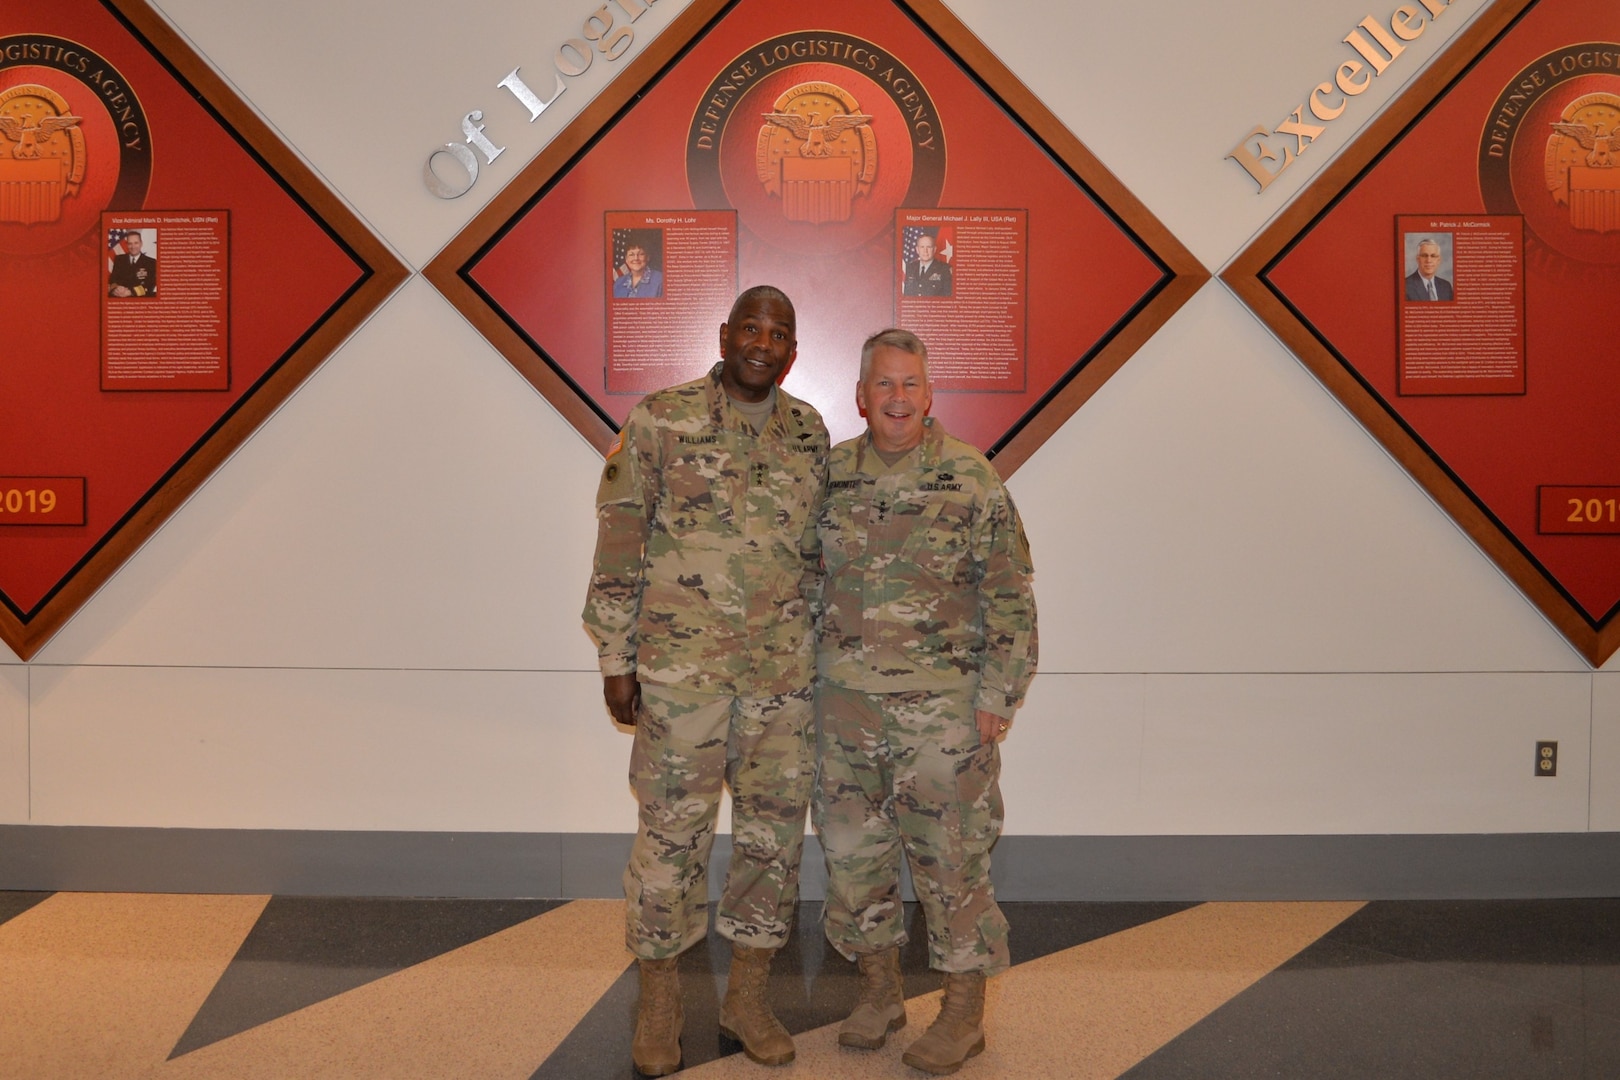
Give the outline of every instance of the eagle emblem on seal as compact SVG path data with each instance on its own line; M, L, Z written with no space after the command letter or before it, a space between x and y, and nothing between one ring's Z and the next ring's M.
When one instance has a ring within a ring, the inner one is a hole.
M855 97L843 88L828 82L807 82L792 87L776 98L772 111L761 114L763 121L756 143L756 171L767 193L780 198L786 219L816 224L849 221L856 198L869 192L877 170L877 141L870 125L873 116L862 112Z

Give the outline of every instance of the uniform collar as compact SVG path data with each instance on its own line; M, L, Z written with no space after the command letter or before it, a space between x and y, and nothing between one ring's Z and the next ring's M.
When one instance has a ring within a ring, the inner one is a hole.
M721 382L723 360L710 369L707 388L709 412L713 426L722 430L746 430L753 435L752 427L744 422L739 412L728 408L729 398ZM770 419L759 437L785 437L789 429L787 421L787 397L778 384L775 389L775 402ZM734 417L733 423L727 423L728 416Z
M924 417L924 428L922 440L913 450L918 453L918 468L929 469L937 465L942 455L945 432L943 426L935 417ZM889 468L873 448L870 427L858 440L856 470L862 473L875 473L879 465L885 471ZM872 468L867 467L870 461Z

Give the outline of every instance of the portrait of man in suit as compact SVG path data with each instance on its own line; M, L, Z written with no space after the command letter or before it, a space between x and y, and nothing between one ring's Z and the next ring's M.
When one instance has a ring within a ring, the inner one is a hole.
M953 288L951 267L946 261L936 258L936 246L934 236L925 233L915 240L916 259L906 263L903 294L909 296L947 297L952 295Z
M1434 238L1425 238L1419 242L1415 256L1416 268L1405 278L1405 299L1409 301L1449 301L1454 298L1452 282L1438 274L1443 258L1442 246Z
M124 233L121 243L125 254L113 254L111 258L108 295L116 298L147 297L155 295L157 288L157 263L152 255L143 253L143 237L139 231L130 230Z

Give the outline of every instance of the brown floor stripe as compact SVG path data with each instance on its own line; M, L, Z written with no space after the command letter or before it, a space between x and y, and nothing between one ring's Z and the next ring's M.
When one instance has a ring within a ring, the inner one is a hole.
M0 926L0 1052L0 1077L32 1080L60 1077L117 1078L143 1076L163 1061L232 958L269 898L264 896L203 896L59 893Z
M988 1049L959 1072L963 1078L1116 1078L1305 948L1363 906L1360 902L1338 903L1210 903L1018 966L991 982L986 1025ZM771 1072L772 1077L813 1077L820 1080L922 1076L900 1064L901 1052L926 1029L938 1009L938 992L909 1000L909 1024L879 1052L843 1050L836 1044L836 1024L795 1036L797 1060ZM759 1067L739 1054L682 1073L700 1080L735 1077L759 1080Z
M633 961L623 944L623 901L576 901L494 935L175 1059L153 1074L155 1080L231 1077L236 1080L332 1077L347 1080L418 1078L528 1078Z

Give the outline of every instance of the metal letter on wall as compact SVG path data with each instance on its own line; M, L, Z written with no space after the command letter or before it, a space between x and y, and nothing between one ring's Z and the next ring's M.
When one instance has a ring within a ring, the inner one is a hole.
M1616 334L1620 272L1620 5L1595 0L1504 0L1486 11L1222 276L1453 516L1594 666L1620 648L1620 338Z
M784 385L822 410L836 438L862 428L853 395L861 341L890 324L913 328L929 344L937 414L952 431L990 452L1009 475L1208 278L1202 267L942 5L932 0L833 0L808 10L765 0L697 0L431 263L424 273L596 447L605 451L632 405L648 390L697 376L718 359L718 330L738 289L765 282L784 288L797 306L799 354Z
M0 15L0 288L16 315L0 355L0 638L26 660L405 276L401 265L147 5L136 0L55 0Z

